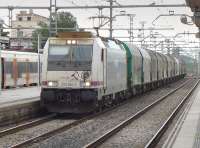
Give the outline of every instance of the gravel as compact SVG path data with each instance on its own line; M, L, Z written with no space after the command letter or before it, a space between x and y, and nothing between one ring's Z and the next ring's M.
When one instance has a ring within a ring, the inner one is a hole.
M61 148L68 147L66 148L74 147L78 148L83 146L103 134L108 130L112 128L129 117L156 100L160 97L167 93L185 81L186 80L181 80L183 81L180 81L164 87L164 88L159 89L146 93L142 96L135 97L130 103L124 105L119 107L116 109L92 119L85 122L68 130L61 133L39 143L32 145L32 147L39 147L44 148L57 147ZM151 119L152 121L145 122L147 120L143 120L144 124L142 126L138 123L139 124L135 124L134 132L139 133L145 129L149 126L149 130L153 127L149 125L153 125L155 129L158 126L155 124L154 126L154 121ZM155 113L153 117L156 116L160 116L160 112L163 114L164 113L166 109L166 104L161 111ZM152 132L150 131L145 132L148 133L152 136ZM141 139L145 138L142 133L141 135ZM119 139L125 139L128 137L124 136L123 137Z
M49 121L33 127L31 128L26 129L10 135L5 136L1 138L0 139L0 147L9 147L16 144L20 143L26 140L34 137L47 132L55 129L64 125L71 123L76 120L68 119L69 120L63 119L55 119L50 121Z
M28 123L33 121L38 120L44 117L45 116L47 115L44 114L39 116L30 117L30 119L23 120L19 122L5 125L0 126L0 131L2 131L16 126Z
M105 147L107 148L112 147L117 147L115 148L122 147L130 148L134 147L139 148L143 148L154 135L157 131L163 124L172 112L181 101L182 100L182 96L186 94L189 89L191 89L191 85L187 85L182 88L172 95L165 100L158 104L158 105L151 109L140 118L134 121L129 125L112 137L107 141L103 144L101 146L102 148Z
M173 140L176 140L173 138L176 138L177 134L181 126L180 124L183 124L184 121L187 116L188 113L192 104L194 103L195 99L196 96L200 89L200 84L194 91L190 97L183 106L180 110L176 116L173 120L172 122L165 133L163 135L161 139L157 145L156 148L159 148L163 146L172 146L170 145ZM178 123L178 126L180 126L180 127L178 127L177 126ZM183 119L178 119L181 118ZM181 117L182 116L184 117Z

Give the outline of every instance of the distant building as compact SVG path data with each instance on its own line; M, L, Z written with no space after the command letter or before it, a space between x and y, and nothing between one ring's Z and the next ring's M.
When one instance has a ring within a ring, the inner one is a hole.
M29 29L31 28L37 28L39 23L41 22L48 23L48 18L45 17L34 13L33 12L31 9L29 12L25 11L20 11L20 13L16 15L16 20L13 20L12 23L12 27L17 29L12 29L11 34L10 43L11 49L20 50L31 50L33 49L32 40L32 31L33 33L34 29Z
M3 31L3 26L4 22L0 17L0 37Z
M4 49L8 49L9 47L9 37L0 36L0 47L2 47Z

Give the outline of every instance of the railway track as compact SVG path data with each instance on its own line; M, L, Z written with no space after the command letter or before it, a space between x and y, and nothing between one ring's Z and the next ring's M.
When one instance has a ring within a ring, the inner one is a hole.
M61 126L59 126L59 127L44 133L40 134L29 139L27 139L21 142L18 141L14 144L8 146L14 148L22 147L26 147L33 144L33 143L37 143L55 135L59 133L67 130L86 121L103 114L108 112L120 106L129 102L129 100L126 101L122 103L105 110L101 112L84 117L78 120L75 120ZM24 129L25 129L29 128L25 126L19 126L19 128L17 128L17 130L14 129L9 132L4 132L7 134L0 136L0 138L7 135L15 133ZM32 127L39 124L40 123L36 124L29 125L27 126ZM184 85L185 85L186 82L183 82L185 83L180 86L182 87ZM176 89L178 89L177 87Z
M41 134L32 138L26 140L22 142L15 144L9 147L12 148L17 148L24 147L33 143L35 143L48 138L58 133L71 128L86 121L91 119L95 117L106 113L116 108L125 104L131 100L129 100L124 101L124 102L109 108L97 113L93 114L90 115L82 118L78 120L76 120L68 124L66 124L48 132ZM7 135L16 133L16 132L27 129L28 128L36 126L45 122L49 121L53 118L57 116L55 115L51 115L48 117L44 117L44 118L37 121L38 120L28 123L24 124L14 127L1 131L0 132L0 138Z
M0 138L7 135L15 133L21 130L24 130L31 127L36 126L43 123L47 122L51 120L55 117L57 116L55 114L51 114L46 116L32 121L22 124L12 127L5 129L0 131Z
M34 143L36 143L48 138L65 130L67 130L77 125L82 123L95 117L99 116L108 112L115 109L116 108L125 104L129 102L131 100L128 100L124 101L124 102L109 108L104 110L101 112L96 113L82 118L79 120L77 120L69 124L67 124L56 129L46 133L40 135L27 140L22 142L15 145L12 145L11 148L19 148L24 147L30 145Z
M101 145L114 135L127 126L131 123L136 120L142 116L148 111L153 108L161 102L169 97L173 94L174 94L179 90L185 86L190 85L188 84L192 83L189 79L188 81L181 85L162 97L158 100L149 105L132 116L126 120L125 120L107 132L103 135L97 138L93 141L84 146L84 148L90 148L97 147ZM182 98L182 100L180 103L169 117L163 125L154 136L147 144L145 147L146 148L151 148L155 147L155 146L171 122L185 102L189 97L199 83L199 79L198 81Z
M172 121L176 116L181 108L191 95L192 93L198 85L200 81L199 79L198 81L192 88L183 98L182 100L174 110L162 126L153 137L146 145L145 148L154 148L160 140L165 131L167 130L170 125Z
M47 124L46 127L47 129L50 122L55 122L56 124L59 120L55 114L51 114L53 115L50 115L40 119L27 123L19 125L18 126L7 129L0 132L0 146L1 144L1 138L5 138L7 136L11 136L13 138L12 134L13 135L22 135L18 133L20 132L24 132L26 130L30 130L29 132L29 134L32 130L31 129L37 128L35 127L37 126L41 126L43 124ZM14 141L15 144L9 145L8 146L9 147L22 147L26 145L26 144L30 144L30 142L32 142L41 138L47 137L51 135L51 134L55 134L60 129L61 131L64 127L66 128L74 125L79 123L77 121L72 119L66 119L64 125L63 127L62 125L63 123L60 123L60 127L49 131L45 133L44 131L44 133L29 139L25 140L22 142ZM42 129L43 127L38 127ZM26 135L25 133L24 137ZM7 144L6 146L7 148ZM80 120L79 121L80 123Z

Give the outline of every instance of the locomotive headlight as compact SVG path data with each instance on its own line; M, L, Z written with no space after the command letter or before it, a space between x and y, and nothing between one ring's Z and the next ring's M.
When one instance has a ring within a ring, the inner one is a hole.
M76 44L76 40L72 40L71 42L72 44Z
M58 86L58 82L56 81L49 81L48 84L49 87L54 87Z
M91 85L91 83L87 81L86 83L85 81L85 85L86 87L90 87Z
M72 44L72 41L71 40L67 40L67 44Z

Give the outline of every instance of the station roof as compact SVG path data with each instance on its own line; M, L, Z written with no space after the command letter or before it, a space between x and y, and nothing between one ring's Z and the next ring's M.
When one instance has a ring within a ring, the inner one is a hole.
M191 7L192 11L196 11L194 10L199 11L200 11L200 1L198 0L186 0L187 5Z

